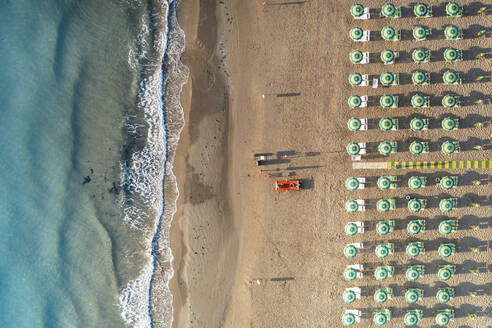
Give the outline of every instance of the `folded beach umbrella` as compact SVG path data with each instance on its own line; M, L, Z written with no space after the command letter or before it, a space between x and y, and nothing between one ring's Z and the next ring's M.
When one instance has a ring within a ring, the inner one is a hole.
M414 13L416 17L421 18L431 17L431 7L426 4L421 2L414 5Z
M442 105L446 108L454 108L459 106L459 97L455 95L447 94L442 99Z
M447 258L455 254L455 246L456 245L448 243L450 244L441 244L438 250L438 254L443 258Z
M458 221L456 220L444 220L446 221L442 221L439 226L439 231L442 235L446 236L457 230L458 225Z
M420 70L416 70L412 75L412 80L415 85L421 85L428 84L429 82L428 73L427 73L424 71Z
M397 53L389 49L388 49L381 51L381 60L386 64L392 64L396 58L397 57Z
M357 64L361 63L363 59L363 55L362 51L358 50L352 50L349 57L352 63Z
M408 223L407 228L408 233L412 235L416 235L423 231L424 229L424 220L413 220Z
M354 109L360 108L362 104L362 99L360 96L356 95L353 95L349 97L348 102L349 106Z
M416 48L412 53L412 59L417 63L422 63L430 61L430 52L422 48Z
M422 265L415 265L409 267L406 272L406 276L407 280L412 281L417 281L424 273L424 266Z
M382 28L381 32L381 36L384 40L389 41L398 41L399 39L399 33L396 29L391 26L386 26Z
M350 304L355 302L357 298L355 292L351 290L345 290L343 294L343 301L346 303Z
M442 199L440 202L439 207L442 212L446 213L451 212L454 208L456 204L454 203L456 203L454 199L449 198L447 199Z
M393 231L393 229L394 221L381 221L377 223L376 229L377 233L382 236L384 236L388 234Z
M397 18L399 17L397 8L396 7L393 3L388 2L383 5L381 9L381 16L385 17L386 18Z
M456 26L454 25L449 25L445 27L444 34L447 40L454 40L461 39L462 37L462 30Z
M360 185L359 181L355 177L351 177L347 179L345 185L347 190L352 191L354 191L358 189Z
M391 266L381 266L376 268L374 274L375 278L379 281L383 281L392 276L394 268Z
M380 97L380 105L384 108L388 108L397 107L397 97L390 95L384 95Z
M427 152L428 144L425 142L418 141L414 141L410 144L409 149L409 151L414 155L419 155L423 153Z
M456 177L452 176L445 176L443 177L442 177L439 184L442 189L445 190L450 190L456 186Z
M424 96L424 95L417 93L418 94L413 95L411 99L411 103L414 108L423 108L428 107L429 104L428 97Z
M413 176L409 178L408 183L409 188L413 190L418 190L426 185L426 181L425 177L419 176Z
M455 62L461 60L462 60L462 58L461 51L451 47L450 47L446 49L445 50L443 55L446 62Z
M447 141L442 144L441 149L444 154L449 155L459 151L459 143L455 141Z
M363 35L363 29L359 27L352 27L349 33L350 38L355 41L358 41L362 39Z
M449 314L449 313L443 311L439 311L435 318L436 324L440 326L446 326L450 323L451 319L451 317Z
M379 124L380 129L384 131L389 131L395 129L395 127L394 120L390 118L386 117L384 117L380 119Z
M439 288L437 293L436 294L436 298L439 303L444 304L448 303L454 296L454 289L452 288Z
M374 294L374 299L376 303L382 304L386 302L387 300L392 298L392 289L390 288L380 288L376 290Z
M351 223L347 223L345 227L345 233L349 236L355 236L359 231L357 225L355 223L349 222Z
M357 277L357 271L353 268L347 267L344 272L344 279L348 281L352 281L356 279Z
M347 245L346 245L344 249L344 254L346 258L355 258L358 252L357 248L353 245L351 244Z
M373 317L373 322L378 326L382 326L386 325L390 320L391 322L391 312L388 310L379 310L378 312L377 310Z
M452 85L459 84L460 80L459 74L456 71L452 70L447 70L443 75L443 82L448 85Z
M350 213L354 213L357 212L358 208L358 203L354 200L348 200L345 205L346 210Z
M439 280L444 281L448 281L453 275L455 271L455 267L451 265L445 265L440 267L437 274Z
M409 257L415 258L420 255L423 251L424 250L422 242L412 242L407 245L406 252Z
M393 143L389 142L381 142L378 147L378 150L381 155L386 156L387 156L395 151Z
M391 204L390 200L386 199L379 199L377 203L377 209L380 213L384 213L388 212L391 208Z
M355 142L350 142L347 147L347 151L349 155L358 155L361 149L359 144Z
M423 315L423 311L421 310L408 310L404 317L404 322L406 326L408 326L412 327L417 325L420 320L421 320Z
M342 324L345 326L352 326L355 324L356 320L356 318L354 314L350 313L345 313L342 317Z
M454 2L448 2L446 6L446 12L448 17L461 17L462 15L462 8L458 3Z
M413 289L408 289L405 294L405 299L407 303L412 304L413 304L419 301L419 299L423 296L423 292L421 289L411 288Z
M362 77L363 76L359 73L355 72L351 74L350 73L349 79L349 83L353 86L360 86L363 80Z
M422 26L418 25L420 26L415 26L413 30L413 36L415 40L420 41L425 40L426 38L430 33L429 29L423 26Z
M351 9L351 13L353 17L361 17L364 13L364 9L363 5L357 3L357 4L352 5Z
M385 176L382 176L378 179L377 184L378 188L382 190L387 190L391 188L392 184L392 182L389 177Z
M383 243L385 244L381 244L376 247L375 252L376 256L381 259L384 258L385 258L392 253L393 249L393 244L389 243Z
M408 201L408 209L413 213L417 213L424 209L425 209L425 204L423 200L421 199L412 199Z
M382 74L381 72L380 78L381 84L385 86L389 86L397 84L398 80L398 75L390 72L383 72Z
M416 117L412 119L410 123L410 126L413 131L418 132L422 131L428 128L428 127L426 123L423 118L418 117Z

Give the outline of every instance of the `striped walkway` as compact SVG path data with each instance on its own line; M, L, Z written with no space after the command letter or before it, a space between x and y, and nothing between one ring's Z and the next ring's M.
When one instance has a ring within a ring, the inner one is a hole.
M492 161L399 161L395 162L353 162L353 169L488 169L492 168Z

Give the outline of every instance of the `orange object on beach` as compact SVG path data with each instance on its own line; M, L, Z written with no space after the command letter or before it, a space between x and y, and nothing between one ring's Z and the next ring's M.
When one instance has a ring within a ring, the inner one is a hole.
M263 2L263 4L262 2L263 6L267 6L267 2Z
M285 191L288 190L302 190L302 180L278 180L274 182L275 188L275 190Z

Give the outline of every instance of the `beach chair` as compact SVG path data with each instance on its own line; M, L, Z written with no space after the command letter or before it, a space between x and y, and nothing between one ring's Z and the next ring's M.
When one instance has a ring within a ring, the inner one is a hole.
M370 57L369 52L363 52L363 56L361 61L360 64L368 64L370 59Z
M364 30L362 34L362 37L361 38L357 40L353 40L353 41L358 42L366 42L370 41L370 30Z
M354 4L351 8L351 13L354 19L361 20L365 20L370 19L370 8L368 7L364 7L360 4Z
M349 281L357 279L362 279L363 277L363 265L359 264L355 264L351 265L347 265L345 270L344 272L344 276L347 281Z
M357 323L360 323L362 314L363 313L359 310L352 309L348 309L344 311L346 314L350 314L355 316L355 319Z
M366 154L367 152L366 143L364 142L359 142L358 144L360 148L360 150L359 154Z
M363 131L369 130L368 129L368 127L367 118L363 118L362 120L361 118L361 126L360 130Z
M364 222L360 221L355 221L357 222L351 222L347 223L345 227L345 231L348 236L354 236L358 234L359 233L364 233Z
M355 293L358 300L359 299L361 298L361 288L359 287L350 287L345 289L347 290L345 291L350 291Z

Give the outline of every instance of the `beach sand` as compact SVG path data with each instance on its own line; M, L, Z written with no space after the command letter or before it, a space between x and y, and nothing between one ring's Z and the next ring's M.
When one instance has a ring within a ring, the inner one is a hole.
M481 129L471 128L476 121L490 121L490 59L472 60L478 52L490 52L490 37L449 41L440 38L443 26L451 22L465 29L465 37L487 25L490 16L475 16L452 20L446 17L418 20L410 15L411 1L403 1L405 18L393 21L384 20L354 21L349 13L351 1L307 1L299 4L262 6L260 1L194 1L182 0L178 16L186 35L186 50L181 60L191 69L190 81L184 86L182 98L186 122L175 163L180 195L172 230L175 276L171 283L175 313L174 327L315 327L338 326L345 308L363 309L362 327L372 325L372 312L379 308L391 308L394 320L387 327L401 326L407 306L403 297L403 288L413 286L425 289L424 300L415 307L425 310L422 326L433 326L435 309L450 308L455 310L457 326L485 327L490 321L490 308L486 305L491 292L490 253L489 249L491 190L487 170L370 171L354 170L344 147L351 141L398 141L403 149L417 137L431 142L431 153L420 156L418 160L492 159L489 147L479 152L472 150L474 143L490 144L490 124ZM402 125L415 112L403 96L418 90L436 96L451 92L463 95L465 103L482 98L486 104L464 106L451 112L462 119L460 131L444 132L440 127L440 119L450 112L439 106L440 98L432 98L433 107L422 110L423 117L435 118L428 131L419 134ZM389 88L352 88L346 79L352 71L378 75L384 70L409 74L418 67L432 73L433 84L417 88L409 83ZM464 185L446 193L432 185L416 193L406 188L406 178L412 173L428 175L430 181L446 172L463 177ZM384 192L372 187L354 193L345 190L344 183L349 176L378 176L384 174L400 175L401 188ZM377 40L364 44L355 44L347 38L349 29L356 25L376 32L389 23L404 30L403 41L394 43ZM356 93L375 97L386 93L402 95L402 108L385 111L376 106L357 111L348 109L347 98ZM427 231L417 238L409 238L405 225L412 217L406 208L405 195L428 197L430 208L417 216L427 219ZM465 61L449 64L441 60L418 66L406 58L411 50L420 46L430 48L439 59L443 48L449 46L465 50ZM345 122L353 116L377 119L383 116L400 117L401 132L382 132L378 128L358 133L349 132ZM436 228L443 217L437 207L438 197L459 197L459 206L450 217L459 217L462 229L448 238L442 238ZM448 286L455 287L457 296L449 305L438 305L434 297L436 288L447 285L438 281L435 274L439 264L455 263L459 271ZM366 212L349 216L343 206L348 199L366 199L370 204L379 198L397 198L398 210L382 215L369 206ZM305 179L307 190L300 192L273 192L273 178L265 179L264 173ZM439 72L447 68L463 72L467 78L488 75L483 82L449 86L439 83ZM344 282L342 276L345 265L363 262L367 278L353 283ZM427 264L427 275L417 284L410 285L403 275L409 263ZM403 251L406 244L414 240L423 240L428 252L416 261L410 261ZM254 153L270 153L288 163L263 167L266 171L261 173L253 158ZM373 269L382 263L396 266L394 278L379 284L372 276ZM434 29L434 39L417 43L411 40L411 27L422 24ZM344 288L353 286L364 286L362 301L346 306L341 299ZM381 240L395 243L396 253L387 260L377 260L373 249ZM349 62L348 53L355 48L371 52L371 65L355 66ZM446 157L438 150L445 137L462 141L460 154ZM377 305L371 295L378 286L394 288L395 296L388 304ZM379 59L379 52L387 48L400 50L403 60L392 66L384 66ZM346 223L355 220L366 221L367 233L357 237L347 237L343 230ZM381 238L374 231L375 222L393 218L397 224L395 233ZM447 261L440 259L436 251L440 241L455 241L458 252ZM349 242L364 242L362 253L354 260L343 258L343 247ZM391 160L411 160L410 152L403 151L391 156ZM364 1L365 6L379 8L381 1ZM473 187L468 183L477 177L485 183ZM370 161L386 161L380 155L364 158ZM469 207L475 199L480 199L481 208ZM466 317L470 312L479 315L474 322ZM276 97L281 93L299 93L290 97ZM478 297L468 297L470 291L481 291ZM468 252L474 246L482 248L480 253ZM443 13L443 7L435 5L434 13ZM468 274L470 269L479 269L479 275ZM474 231L469 227L480 224L482 230Z

